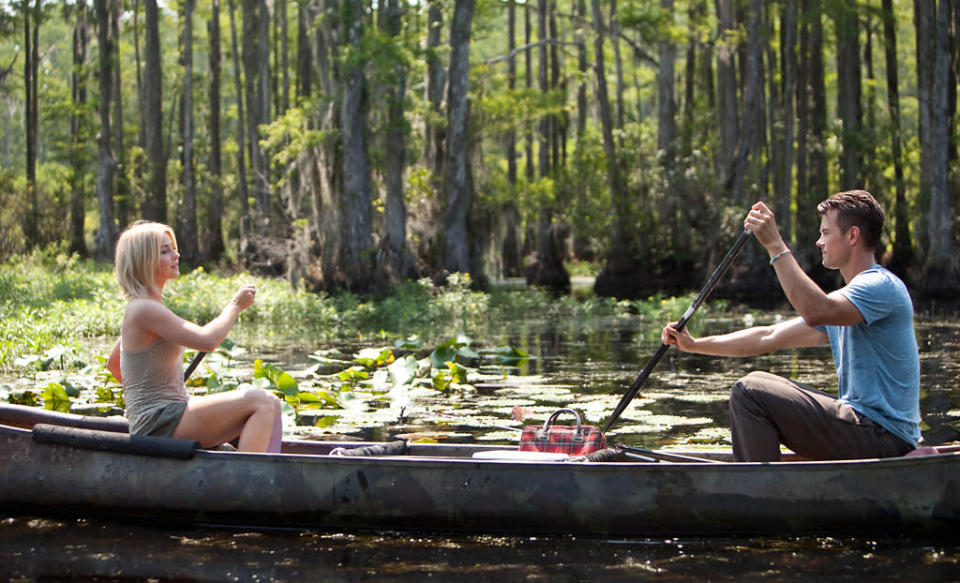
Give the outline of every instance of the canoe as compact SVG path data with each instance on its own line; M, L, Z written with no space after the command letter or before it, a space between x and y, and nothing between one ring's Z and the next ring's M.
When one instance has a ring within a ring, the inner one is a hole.
M255 454L199 449L194 441L128 435L123 418L106 419L51 413L40 409L2 404L0 413L0 509L8 513L62 513L226 525L336 529L416 530L530 534L555 533L603 536L717 535L949 531L960 527L960 447L943 447L928 455L844 461L804 461L793 458L774 463L735 463L726 452L688 454L715 462L659 460L659 451L647 462L615 451L609 461L564 461L516 458L516 448L505 446L441 444L399 444L402 454L384 455L381 444L285 440L281 454ZM334 455L340 453L367 448L368 456Z

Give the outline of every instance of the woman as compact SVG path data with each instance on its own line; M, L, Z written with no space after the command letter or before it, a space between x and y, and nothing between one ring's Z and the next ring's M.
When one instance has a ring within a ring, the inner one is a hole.
M212 447L239 437L238 450L252 452L279 452L282 434L281 402L269 392L259 389L236 390L208 396L189 398L184 385L183 360L184 347L207 352L213 351L224 339L240 313L253 303L256 291L252 284L243 284L219 316L202 327L177 316L161 303L164 284L179 277L178 252L175 235L169 226L151 222L140 222L126 229L118 240L115 259L115 271L124 296L129 299L123 318L120 337L110 354L107 367L122 384L131 433L197 440L204 447Z

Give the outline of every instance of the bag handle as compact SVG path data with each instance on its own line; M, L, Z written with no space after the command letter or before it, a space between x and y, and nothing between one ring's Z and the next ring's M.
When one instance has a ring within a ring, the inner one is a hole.
M580 415L575 410L566 408L555 410L545 422L543 428L540 433L541 437L547 435L549 427L561 413L570 413L576 418L576 428L575 440L582 440L583 436L582 424Z

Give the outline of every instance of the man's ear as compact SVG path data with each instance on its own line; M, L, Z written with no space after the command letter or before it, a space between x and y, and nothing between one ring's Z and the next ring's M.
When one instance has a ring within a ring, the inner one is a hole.
M847 237L848 243L852 246L861 240L861 229L857 226L851 226L848 230L845 236Z

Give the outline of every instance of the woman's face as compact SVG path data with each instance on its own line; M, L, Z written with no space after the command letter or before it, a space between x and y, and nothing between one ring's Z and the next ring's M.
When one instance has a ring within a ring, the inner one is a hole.
M160 256L160 260L157 277L157 283L161 286L168 281L178 278L180 274L179 269L179 254L174 246L172 238L167 234L165 234L163 243L161 245Z

